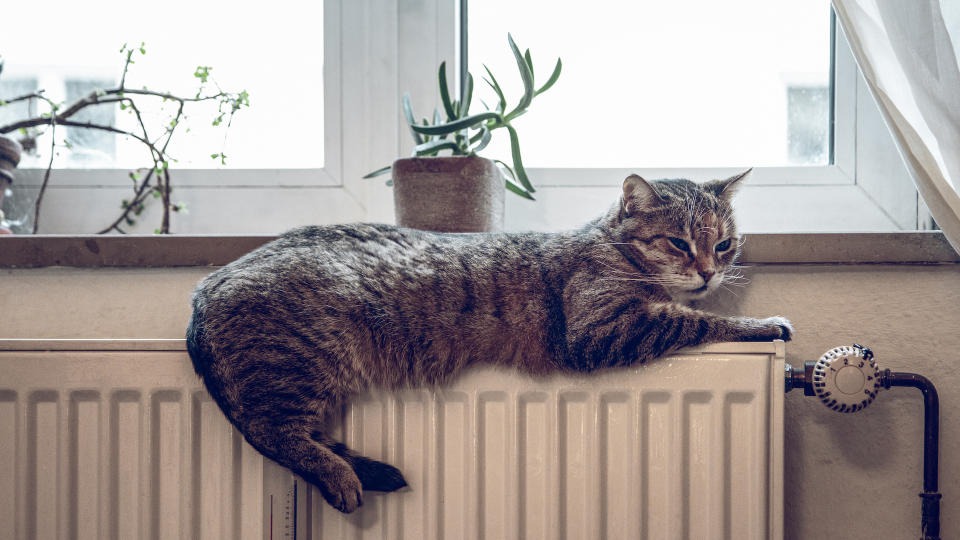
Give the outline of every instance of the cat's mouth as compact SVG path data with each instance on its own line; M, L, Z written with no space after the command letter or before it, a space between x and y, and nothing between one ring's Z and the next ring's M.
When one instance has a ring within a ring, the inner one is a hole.
M694 294L700 294L706 292L708 288L706 284L698 288L689 290L688 292Z

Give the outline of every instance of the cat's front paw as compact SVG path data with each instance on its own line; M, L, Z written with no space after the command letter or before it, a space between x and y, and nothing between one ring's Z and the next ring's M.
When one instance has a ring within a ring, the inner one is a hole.
M779 316L775 316L761 320L773 335L772 339L781 339L785 341L791 341L794 331L792 323L786 318ZM776 335L778 331L780 335Z

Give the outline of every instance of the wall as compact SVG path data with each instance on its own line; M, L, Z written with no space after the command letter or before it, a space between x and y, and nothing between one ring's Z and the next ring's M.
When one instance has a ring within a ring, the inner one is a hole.
M719 294L708 303L714 311L762 316L781 314L795 322L797 338L787 346L788 360L797 367L837 345L860 343L872 347L882 368L917 372L930 378L939 388L941 401L941 474L943 538L960 535L960 474L960 432L956 429L960 407L960 376L952 369L960 347L960 265L861 265L757 265L744 271L752 282L745 288ZM833 539L916 538L919 534L919 500L922 460L922 409L919 391L901 388L883 392L872 406L857 415L839 415L795 390L786 396L786 429L785 518L787 539ZM0 270L0 304L6 314L0 337L37 338L181 338L188 315L188 297L193 284L210 269L190 267L162 269L101 269L53 268Z

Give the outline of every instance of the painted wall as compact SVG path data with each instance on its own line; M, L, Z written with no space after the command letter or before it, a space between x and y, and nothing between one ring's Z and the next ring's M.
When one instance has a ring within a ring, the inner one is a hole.
M882 368L925 374L939 387L941 402L941 475L943 538L960 535L960 441L960 376L953 367L960 357L960 265L919 266L871 265L817 266L757 266L746 271L752 282L746 287L712 297L707 306L718 312L763 316L781 314L794 320L797 338L787 346L788 360L797 367L835 346L857 342L872 347ZM900 388L883 392L869 409L854 415L839 415L795 390L786 396L785 538L790 539L832 539L916 538L919 534L919 497L922 461L922 404L919 391ZM188 297L193 284L210 270L201 268L144 269L84 269L48 268L32 270L0 269L0 303L5 315L0 337L35 338L181 338L188 315Z

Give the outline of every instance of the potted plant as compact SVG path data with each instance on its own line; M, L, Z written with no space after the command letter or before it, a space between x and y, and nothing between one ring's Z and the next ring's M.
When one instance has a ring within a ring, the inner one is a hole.
M552 73L541 87L535 87L533 63L529 48L523 54L509 33L508 42L517 63L525 91L516 105L510 111L504 93L492 72L484 65L487 76L484 80L496 94L497 103L492 109L484 103L485 111L470 115L470 109L474 87L472 75L468 73L463 88L462 101L452 100L447 82L445 62L440 64L438 78L443 111L435 110L432 120L417 121L412 110L409 94L403 93L402 108L416 145L412 157L400 159L364 177L368 178L391 172L397 223L401 226L444 232L493 232L503 230L504 189L531 200L535 190L528 178L522 162L517 131L511 122L525 113L534 98L554 85L561 72L562 64L559 58ZM501 161L483 158L476 155L490 143L492 131L502 128L509 134L513 167Z
M219 106L211 125L228 128L236 112L250 104L248 92L224 92L212 79L211 66L198 66L192 76L200 81L196 94L183 96L146 87L136 88L128 86L127 77L136 55L146 55L145 43L135 46L123 45L120 50L123 60L119 84L114 87L99 88L69 103L59 103L48 98L43 89L0 100L0 107L19 102L40 102L46 104L48 110L0 126L0 203L4 191L13 179L13 171L23 149L36 149L38 136L49 133L50 157L33 206L32 233L38 233L41 205L50 180L59 141L68 149L72 147L69 141L57 137L59 127L72 127L113 133L141 143L145 151L147 166L129 172L131 191L120 203L120 214L97 234L126 233L153 198L161 204L161 222L155 233L170 234L171 212L185 212L186 204L172 200L171 164L177 161L168 151L171 138L177 133L190 130L181 128L187 108L201 102L215 103ZM132 115L138 127L129 129L77 119L81 111L100 106L115 107ZM141 114L149 109L151 99L155 103L172 103L175 112L158 115ZM210 156L224 165L226 157L222 150ZM5 134L20 133L19 142ZM0 226L4 220L0 214Z

